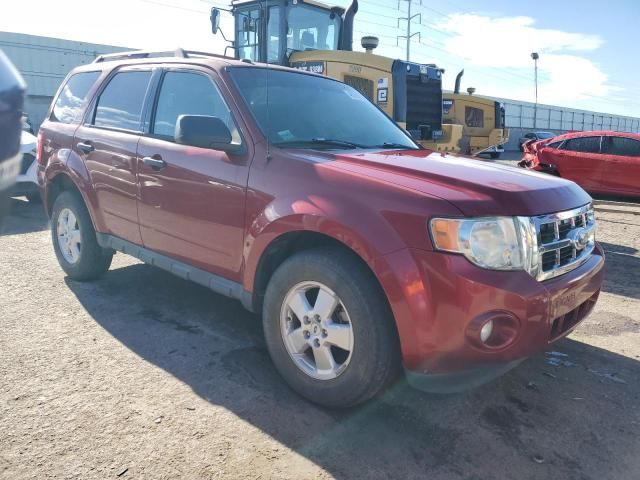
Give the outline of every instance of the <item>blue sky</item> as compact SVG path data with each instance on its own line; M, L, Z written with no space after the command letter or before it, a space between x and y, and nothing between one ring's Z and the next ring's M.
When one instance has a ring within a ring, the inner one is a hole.
M639 37L640 0L611 0L605 3L594 0L522 0L518 1L422 0L413 0L413 12L423 14L411 28L421 32L421 39L413 38L411 59L418 62L435 63L446 69L445 88L452 88L456 73L464 67L463 88L474 86L478 93L531 101L533 97L533 62L529 56L532 50L540 53L540 102L617 114L640 116L640 68L636 51ZM226 0L112 0L108 2L93 0L32 0L28 2L3 3L0 30L11 31L140 48L173 48L177 46L222 52L224 45L220 36L214 37L210 34L208 16L209 6L228 4ZM356 39L371 34L380 36L381 45L376 53L397 58L405 57L404 40L397 40L397 35L403 35L405 27L397 28L397 17L406 16L406 0L402 1L400 11L396 0L360 0L360 11L356 19ZM230 36L232 32L230 19L223 19L222 26ZM332 0L333 4L345 6L351 0Z

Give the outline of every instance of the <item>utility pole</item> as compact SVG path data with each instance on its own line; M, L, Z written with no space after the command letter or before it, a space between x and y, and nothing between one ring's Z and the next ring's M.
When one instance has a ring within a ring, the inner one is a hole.
M407 18L398 18L398 28L400 28L400 23L405 20L407 24L407 34L402 36L397 36L397 44L399 44L399 39L406 39L406 60L410 62L410 53L411 41L412 37L417 36L421 39L421 32L416 32L412 33L411 30L412 21L416 18L420 17L420 22L422 21L421 17L421 13L419 13L412 15L412 6L413 0L398 0L398 10L400 10L400 6L403 2L407 2L408 6L407 11ZM419 0L421 6L422 4L422 0Z
M534 115L534 123L533 128L536 129L538 102L538 64L539 54L536 52L531 53L531 57L534 61L534 68L535 72L534 76L535 88L535 94Z

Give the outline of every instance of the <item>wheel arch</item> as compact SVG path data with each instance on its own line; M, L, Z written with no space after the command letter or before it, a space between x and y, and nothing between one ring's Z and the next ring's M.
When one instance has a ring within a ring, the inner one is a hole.
M46 187L44 191L44 197L45 209L49 217L51 217L53 210L53 206L57 197L62 193L66 191L74 192L79 195L87 208L94 228L97 230L97 223L94 214L95 213L82 188L80 188L69 173L64 171L60 171L47 180Z
M244 304L255 312L261 312L262 302L269 280L278 267L289 257L299 252L321 248L336 248L349 253L359 260L377 282L382 292L385 292L375 272L376 252L368 245L353 231L341 227L339 228L298 228L276 233L263 232L261 236L257 238L245 264L244 279L244 287L248 297ZM318 218L310 220L300 218L301 223L308 226L321 223L326 227L326 222L318 222ZM281 219L291 225L291 219Z

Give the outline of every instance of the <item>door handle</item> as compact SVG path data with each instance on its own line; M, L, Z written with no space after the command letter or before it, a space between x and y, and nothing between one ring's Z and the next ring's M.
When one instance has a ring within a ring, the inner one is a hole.
M144 157L143 160L144 165L149 167L156 171L158 171L164 169L167 165L165 161L160 158L146 157Z
M96 149L95 148L90 142L80 142L77 144L77 148L81 151L87 154L92 152Z

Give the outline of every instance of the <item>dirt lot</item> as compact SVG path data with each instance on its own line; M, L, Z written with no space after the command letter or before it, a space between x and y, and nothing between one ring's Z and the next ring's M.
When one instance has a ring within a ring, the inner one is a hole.
M0 241L0 479L80 478L85 479L341 478L495 479L640 479L640 206L624 207L604 203L599 206L600 238L608 254L605 288L595 312L570 338L553 345L553 353L531 358L500 380L463 395L435 396L413 391L401 381L381 398L360 408L340 412L324 410L305 402L289 390L272 367L261 338L259 322L236 303L119 254L110 272L99 282L84 284L66 280L51 250L47 221L38 208L17 199Z

